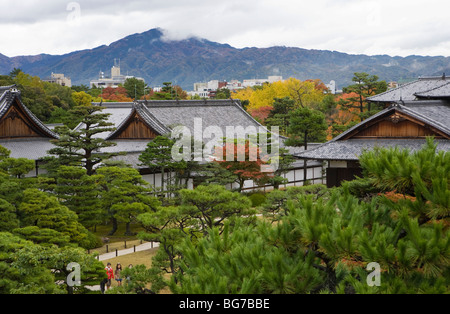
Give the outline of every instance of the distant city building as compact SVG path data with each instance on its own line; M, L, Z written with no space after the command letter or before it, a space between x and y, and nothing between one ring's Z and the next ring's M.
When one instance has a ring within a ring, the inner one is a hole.
M49 78L42 80L46 82L58 84L62 86L72 87L71 79L69 77L65 77L65 75L63 74L52 73L50 78Z
M131 78L135 78L139 80L144 81L144 79L139 77L121 75L120 60L115 59L114 61L114 65L111 69L111 76L109 77L105 76L105 73L101 71L99 72L99 76L97 80L92 80L90 83L90 87L93 88L93 87L108 88L106 87L116 88L120 85L123 85L127 79Z
M254 79L244 80L242 85L244 88L248 87L261 86L265 83L273 83L284 80L283 79L282 76L270 76L266 79Z
M336 82L333 80L331 80L329 84L326 84L326 87L329 89L332 94L336 94L337 90L336 89Z
M202 98L210 98L214 97L217 91L223 88L229 89L230 91L234 91L245 88L250 87L261 86L265 83L273 83L283 80L282 76L270 76L266 79L251 79L245 80L241 82L237 80L232 80L229 82L226 81L212 80L208 82L204 82L194 83L194 90L187 93L192 96L198 96Z

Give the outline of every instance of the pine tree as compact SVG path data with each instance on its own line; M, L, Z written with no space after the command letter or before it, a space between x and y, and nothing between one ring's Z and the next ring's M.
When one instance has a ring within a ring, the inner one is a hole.
M364 154L361 159L365 177L333 190L329 196L317 198L314 194L298 193L285 198L277 194L275 198L280 201L279 211L284 213L275 225L265 222L245 227L235 224L231 232L214 229L207 236L200 240L185 239L180 251L183 257L181 266L184 275L170 285L174 293L427 293L448 293L450 273L449 194L448 186L450 179L448 152L436 152L436 147L430 139L423 149L415 153L389 149ZM355 186L364 187L360 180L365 180L381 189L380 193L364 194L363 198L350 194ZM379 283L371 284L368 265L379 265ZM396 167L400 160L404 165Z
M216 227L221 233L224 228L225 221L232 220L236 217L252 215L250 208L251 204L248 198L236 192L232 192L219 185L209 185L207 186L200 186L193 190L189 190L185 189L180 191L180 202L178 206L171 206L159 207L157 211L143 214L138 217L138 219L146 231L138 235L141 239L160 243L160 248L152 263L152 269L161 275L154 277L158 280L154 281L157 287L161 287L165 285L161 272L172 274L173 279L176 283L182 275L182 271L180 268L180 262L182 255L179 250L178 245L186 238L190 238L194 241L208 234L209 230Z
M46 159L49 164L48 170L55 172L60 165L81 166L85 168L89 176L93 175L97 166L106 160L118 155L117 153L109 153L101 152L101 149L114 146L117 144L105 140L99 136L101 133L114 131L113 123L107 122L108 114L100 113L105 107L94 105L88 106L79 106L70 111L72 120L80 122L79 126L73 130L66 126L56 128L56 132L59 134L59 138L51 142L58 147L49 150L49 154L57 156L57 159Z
M172 148L176 141L165 136L158 136L150 142L149 142L145 150L139 157L139 159L143 164L151 169L155 169L161 173L161 191L168 187L165 178L166 171L187 169L187 164L184 160L180 161L175 161L172 157Z
M9 231L19 227L19 220L16 214L16 208L11 204L5 200L1 198L0 199L0 232Z
M132 168L108 167L103 167L98 169L96 179L96 183L98 187L100 204L104 211L104 216L111 220L112 224L112 228L109 235L113 235L118 230L118 222L126 222L126 228L125 235L132 234L130 227L131 222L140 214L150 211L155 210L159 204L158 200L152 196L153 191L148 187L148 183L144 180L137 170Z
M33 236L36 236L36 232L45 232L50 229L59 233L62 238L67 237L69 242L79 244L87 237L87 231L78 221L77 215L66 207L60 204L56 197L47 194L37 189L28 189L23 192L23 199L18 208L18 214L20 218L22 228L29 227L37 227L33 230L29 230Z
M378 81L378 76L362 72L363 73L354 73L354 77L352 78L353 84L343 89L344 93L355 95L356 96L340 100L339 103L344 109L348 110L354 108L358 110L360 119L362 121L367 117L374 114L374 108L376 105L372 104L366 100L368 97L387 91L387 83L384 81Z
M100 206L99 191L97 187L96 177L87 175L86 169L80 167L62 166L58 170L56 178L56 184L54 191L60 200L61 204L68 207L78 215L79 222L87 228L92 228L99 224L103 221L102 210Z
M0 282L0 294L57 294L62 293L61 288L55 282L51 269L45 267L41 261L35 258L21 258L28 252L42 248L42 246L38 245L19 236L6 232L0 232L0 275L2 279Z

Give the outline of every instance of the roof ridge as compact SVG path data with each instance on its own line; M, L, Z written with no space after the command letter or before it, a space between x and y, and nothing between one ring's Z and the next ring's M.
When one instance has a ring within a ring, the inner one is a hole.
M402 106L403 110L407 112L411 112L415 115L419 117L427 122L431 125L437 126L437 128L449 134L450 136L450 128L447 126L443 124L438 121L434 120L423 114L419 112L418 112L413 108L406 106Z
M140 104L144 104L149 107L153 105L162 107L163 106L171 107L176 106L181 106L185 107L194 106L209 106L207 105L216 106L231 106L235 103L233 99L205 99L203 100L145 100L140 100L136 102Z
M55 139L59 138L59 135L46 126L43 122L34 115L31 111L21 100L20 96L20 92L14 92L9 89L4 91L3 95L0 97L0 101L4 101L6 104L0 111L0 118L10 109L13 103L16 98L18 100L18 104L25 112L28 116L40 129L46 135ZM15 88L15 85L10 86Z
M7 86L0 86L0 91L9 91L13 88L18 86L15 84Z
M59 135L55 132L49 128L39 119L33 114L29 108L23 104L19 96L19 103L24 109L33 121L37 123L41 128L44 131L49 135L54 138L57 139L59 138Z
M170 129L166 126L155 116L151 113L146 105L142 104L137 104L140 105L136 107L136 109L141 116L144 115L143 119L147 120L149 118L151 119L148 121L144 121L150 126L153 128L159 128L159 131L163 131L162 134L170 132ZM149 117L144 117L147 116Z
M366 100L371 101L371 98L379 97L380 96L393 92L402 88L406 86L407 86L411 85L420 81L420 79L417 79L417 80L403 84L395 88L391 89L388 90L382 93L371 96L367 98L366 99Z
M414 95L423 95L424 93L428 93L444 87L448 85L450 85L450 81L442 85L438 86L435 87L428 90L423 91L414 93Z

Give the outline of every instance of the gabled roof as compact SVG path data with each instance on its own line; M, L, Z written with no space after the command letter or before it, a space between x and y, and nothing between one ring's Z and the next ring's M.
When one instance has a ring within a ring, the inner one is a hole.
M226 99L228 100L198 100L174 101L170 102L164 101L153 101L141 102L151 114L163 124L170 129L172 129L177 126L184 126L188 128L194 136L195 130L195 119L202 122L202 131L211 126L217 127L222 130L225 137L227 127L243 127L244 129L248 127L255 127L257 131L259 127L265 128L252 117L243 109L239 100Z
M344 132L330 141L315 148L298 154L296 156L303 159L326 160L357 160L364 150L371 149L375 147L394 147L396 146L413 150L419 149L426 143L426 139L416 138L389 138L365 139L353 138L353 135L367 126L378 121L395 113L399 113L412 119L421 122L442 135L443 139L437 139L438 150L450 151L450 105L444 101L414 101L397 103L365 120L357 125Z
M381 111L339 135L330 141L337 141L348 138L351 134L383 116L387 116L393 113L394 111L402 113L421 121L434 128L444 133L450 137L450 105L443 101L414 101L410 102L400 102L392 105L384 110Z
M268 130L247 113L242 107L239 100L226 99L228 100L157 100L137 101L133 103L102 103L101 106L106 108L101 112L109 114L108 122L112 123L116 130L112 132L103 133L96 136L115 142L118 145L103 149L104 152L119 152L136 153L144 151L150 139L142 139L138 138L132 139L120 139L120 133L125 130L130 120L134 119L134 115L138 114L140 119L145 122L148 127L160 135L170 134L175 127L180 126L184 126L191 132L191 136L199 135L202 139L203 132L209 127L213 127L222 132L222 136L212 133L215 138L226 137L228 126L232 129L240 127L244 130L250 127L254 127L258 133L262 128L266 133ZM201 121L200 126L194 123ZM93 103L96 105L101 105L98 103ZM210 139L204 139L206 142Z
M20 94L15 85L0 87L0 121L12 113L11 109L17 109L11 117L13 119L18 110L22 116L23 114L28 123L35 133L41 136L39 137L23 138L0 138L0 145L11 151L10 157L15 158L27 158L33 160L39 160L46 156L48 150L55 146L49 140L58 138L58 135L51 130L38 119L22 102L20 98Z
M55 139L58 138L58 135L50 129L35 116L22 102L20 97L20 93L17 89L15 85L0 87L0 120L4 118L5 114L7 114L11 108L15 106L28 118L31 123L30 128L32 128L35 132L43 137L47 137L51 139Z
M393 148L397 147L403 149L407 149L412 152L420 150L426 143L426 139L416 139L412 140L408 139L373 139L369 140L365 139L350 139L341 141L331 142L322 145L317 148L298 154L296 157L303 159L320 160L351 161L358 161L360 156L366 151L370 151L377 147L384 148ZM450 140L435 140L435 144L437 144L437 151L450 151Z
M450 81L450 79L443 76L441 77L423 77L410 83L404 84L396 88L392 89L380 94L367 98L367 100L373 102L377 102L392 103L400 101L411 101L417 99L417 94L427 93L429 91L438 89L443 86L448 84Z
M110 114L108 121L115 125L116 131L106 134L100 134L101 138L112 139L120 133L121 129L136 112L146 123L150 127L161 135L170 133L172 129L178 126L185 126L190 132L193 137L195 131L203 132L207 127L214 126L219 128L223 132L223 136L226 136L227 127L243 127L244 129L250 126L255 127L258 132L260 127L266 129L245 111L238 100L203 100L143 101L138 101L134 103L105 103L101 104L106 108L101 112ZM201 129L195 127L195 120L201 121Z
M166 134L170 132L170 130L151 114L142 104L134 103L103 103L102 106L106 108L102 112L110 115L107 121L113 124L116 130L110 133L103 133L99 135L102 138L109 140L116 138L123 130L123 129L136 114L138 114L144 123L150 128L161 135ZM80 126L76 127L79 128Z
M449 82L445 84L434 88L427 91L424 91L416 93L417 98L434 99L439 99L450 98L450 82Z

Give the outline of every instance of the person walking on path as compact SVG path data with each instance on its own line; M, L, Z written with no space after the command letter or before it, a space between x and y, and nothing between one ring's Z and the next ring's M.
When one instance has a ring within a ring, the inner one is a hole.
M121 287L122 282L121 271L122 271L122 267L120 263L117 263L115 271L115 279L117 282L119 287L120 285Z
M111 263L107 263L107 265L105 269L107 274L107 280L106 287L108 291L111 286L111 281L114 277L114 272L112 266L111 268Z

